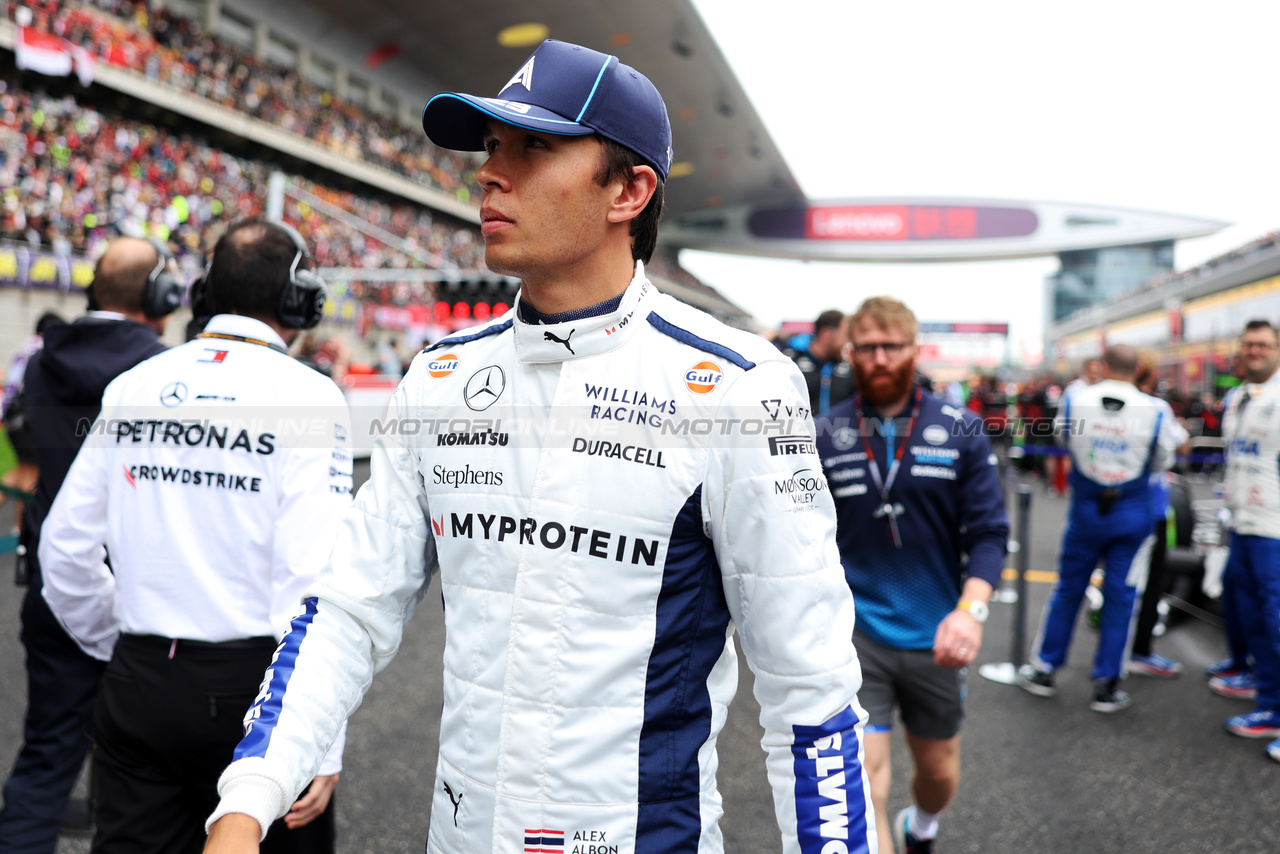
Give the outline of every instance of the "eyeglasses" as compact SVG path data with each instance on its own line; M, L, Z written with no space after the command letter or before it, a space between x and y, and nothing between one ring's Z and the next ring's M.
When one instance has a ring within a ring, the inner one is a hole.
M878 343L850 344L851 348L856 357L867 359L874 358L878 350L883 350L887 358L894 359L901 355L911 344L907 342L882 342Z
M1272 343L1255 341L1249 341L1241 343L1241 350L1249 350L1253 349L1258 350L1269 350L1276 349L1277 345Z

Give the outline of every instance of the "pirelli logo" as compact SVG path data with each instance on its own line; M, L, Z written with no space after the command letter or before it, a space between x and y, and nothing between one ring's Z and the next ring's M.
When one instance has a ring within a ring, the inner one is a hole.
M814 439L806 435L792 435L786 436L770 437L768 441L771 455L776 456L782 456L812 454L816 455L816 443Z

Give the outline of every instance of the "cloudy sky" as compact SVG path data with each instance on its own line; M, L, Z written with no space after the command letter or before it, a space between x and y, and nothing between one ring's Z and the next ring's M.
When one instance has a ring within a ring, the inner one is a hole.
M1280 227L1280 119L1275 39L1280 30L1280 3L1275 0L1057 2L801 0L758 5L787 13L743 14L758 0L693 0L808 196L815 198L874 196L959 196L1053 200L1136 208L1230 221L1235 224L1217 235L1179 243L1176 266L1186 268ZM890 292L906 300L923 320L1009 320L1018 350L1038 354L1042 313L1042 278L1057 268L1056 259L933 265L800 263L685 252L684 265L772 326L784 319L809 319L828 306L851 309L865 296Z

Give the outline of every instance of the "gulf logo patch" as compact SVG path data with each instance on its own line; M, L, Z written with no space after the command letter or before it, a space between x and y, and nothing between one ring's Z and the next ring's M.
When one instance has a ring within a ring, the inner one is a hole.
M439 356L429 361L427 366L430 375L434 378L442 378L450 375L456 370L459 364L459 358L454 354L448 353Z
M702 361L693 366L686 374L685 381L689 390L696 394L706 394L714 390L723 379L723 373L719 365L710 361Z

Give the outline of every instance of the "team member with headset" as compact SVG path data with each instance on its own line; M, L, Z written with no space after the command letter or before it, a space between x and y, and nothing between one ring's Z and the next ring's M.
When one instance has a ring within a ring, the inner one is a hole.
M183 287L170 268L168 248L162 243L127 237L115 240L98 260L88 292L90 311L75 322L50 326L45 332L45 347L31 358L24 379L25 410L39 470L35 499L24 514L22 541L28 587L21 610L22 640L26 654L28 701L21 748L4 789L4 808L0 812L0 853L5 854L53 854L68 807L70 795L90 745L90 715L103 664L80 650L53 617L42 595L43 576L38 558L40 530L86 433L82 428L97 417L104 389L116 376L166 349L159 341L172 311L180 304Z
M306 242L289 227L253 218L233 225L218 242L206 275L192 285L195 312L213 314L200 336L121 375L106 388L102 410L46 520L38 556L45 574L45 599L73 639L94 659L108 662L95 712L97 789L95 853L196 852L203 845L203 820L216 803L216 780L242 733L242 720L308 583L323 558L326 533L350 502L352 461L348 444L349 416L337 386L286 355L287 340L319 321L325 293L320 279L306 270ZM324 811L340 770L341 736L308 791L285 818L290 827L305 825Z

